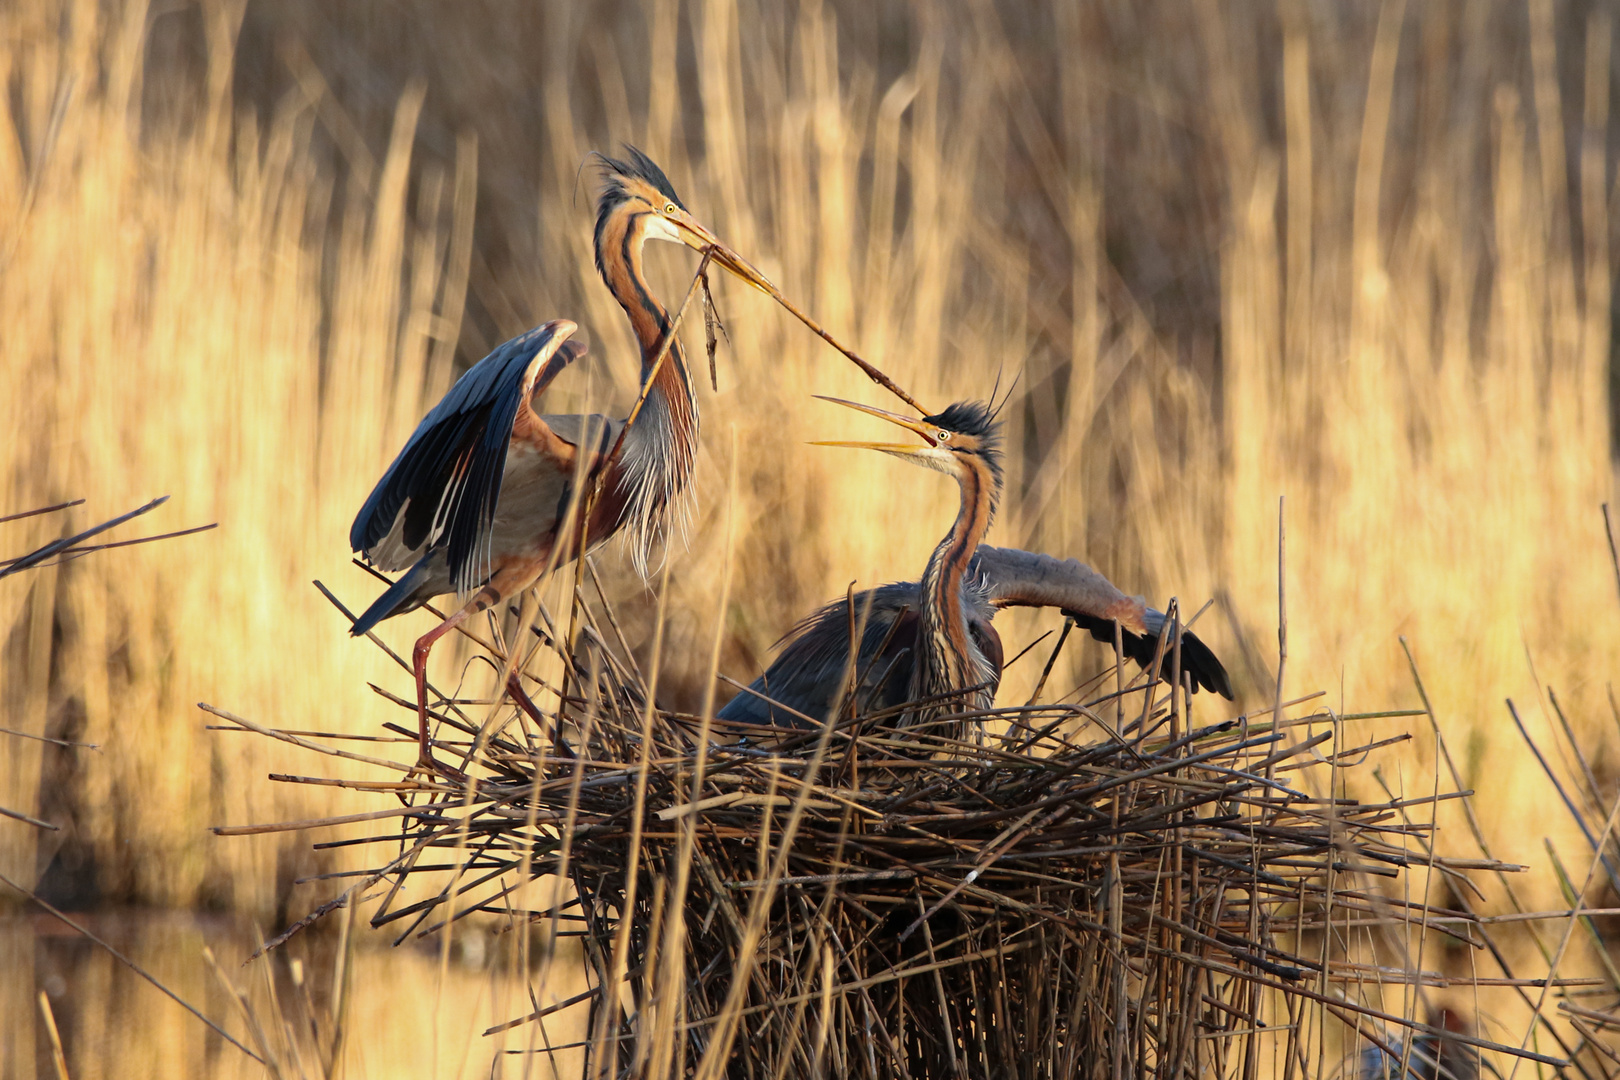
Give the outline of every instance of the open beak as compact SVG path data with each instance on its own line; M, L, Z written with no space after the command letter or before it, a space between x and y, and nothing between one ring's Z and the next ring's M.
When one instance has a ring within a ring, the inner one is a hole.
M939 444L931 434L932 428L920 420L856 402L820 395L813 395L820 399L842 405L887 421L917 434L924 440L924 445L869 442L831 441L816 441L813 445L861 448L876 450L898 456L916 456L925 454Z
M780 298L780 293L767 278L732 249L721 241L708 229L688 217L683 220L672 221L681 240L689 246L699 251L712 251L711 261L747 283L774 298Z

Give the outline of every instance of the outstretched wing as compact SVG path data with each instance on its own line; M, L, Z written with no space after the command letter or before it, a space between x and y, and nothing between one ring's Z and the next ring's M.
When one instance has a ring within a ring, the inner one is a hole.
M458 591L467 591L487 576L488 544L514 424L521 410L528 410L528 400L584 351L584 346L567 340L578 328L571 320L554 320L504 343L468 370L422 421L364 503L351 528L350 545L384 570L402 570L430 546L445 545L451 580Z
M1167 617L1138 598L1127 596L1094 569L1072 558L1061 560L1043 554L981 545L975 553L971 571L977 571L988 599L996 606L1038 606L1059 608L1100 642L1114 644L1114 622L1119 622L1125 654L1144 668L1151 667ZM1231 700L1233 696L1229 676L1211 649L1190 631L1182 631L1181 660L1183 670L1193 675L1194 688L1203 687ZM1168 664L1164 664L1163 675L1168 681Z

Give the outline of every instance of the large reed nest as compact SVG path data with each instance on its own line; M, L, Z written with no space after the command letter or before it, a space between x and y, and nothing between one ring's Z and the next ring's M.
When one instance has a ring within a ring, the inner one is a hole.
M573 649L559 648L544 615L534 633L563 676L524 683L539 706L489 715L488 705L435 699L438 736L472 780L333 781L410 801L375 822L397 853L286 933L359 895L382 896L370 921L419 935L437 932L474 912L495 912L555 943L561 934L581 939L589 988L491 1030L496 1032L587 1009L584 1076L897 1077L1250 1076L1253 1059L1321 1061L1299 1047L1301 1012L1340 1018L1339 1048L1384 1047L1399 1059L1404 1019L1380 1010L1345 984L1366 978L1323 945L1326 918L1404 919L1409 913L1365 883L1398 875L1412 856L1410 803L1370 804L1332 797L1334 773L1368 749L1349 745L1344 716L1208 718L1162 684L1117 687L1110 672L1091 703L1036 704L974 716L985 737L969 744L886 727L883 716L848 717L810 732L719 731L698 717L650 708L642 675L605 611L577 606ZM550 875L565 882L544 910L513 901L519 883ZM333 744L271 730L221 712L231 723L337 754ZM436 866L431 895L400 885ZM445 848L456 851L454 889L443 871ZM1490 1045L1459 1034L1461 1048Z

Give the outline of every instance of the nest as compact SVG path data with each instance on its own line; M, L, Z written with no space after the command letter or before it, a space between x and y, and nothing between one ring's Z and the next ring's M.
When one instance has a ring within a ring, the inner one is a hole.
M588 609L575 608L582 625L565 651L544 627L534 631L563 671L553 686L525 680L534 699L491 723L441 697L435 707L441 747L458 748L469 780L331 781L399 794L413 803L378 822L399 853L272 942L384 882L372 923L426 935L480 910L534 925L549 946L562 934L581 939L589 989L493 1028L493 1032L584 1009L585 1075L791 1077L1232 1076L1275 1038L1295 1057L1302 1011L1336 1016L1400 1059L1386 1023L1424 1028L1346 996L1343 983L1366 978L1334 961L1321 933L1331 914L1403 919L1405 912L1354 884L1402 873L1414 832L1403 803L1365 804L1304 791L1304 765L1333 770L1349 758L1327 745L1341 729L1321 716L1254 716L1194 725L1184 695L1140 682L1085 703L1034 705L969 715L986 737L967 743L848 714L812 732L782 733L720 731L702 719L653 707L628 648L611 648ZM437 847L458 850L456 882L406 904L399 886L441 859L421 857ZM521 883L547 876L563 883L542 911L513 899ZM237 724L316 748L318 744L219 713Z

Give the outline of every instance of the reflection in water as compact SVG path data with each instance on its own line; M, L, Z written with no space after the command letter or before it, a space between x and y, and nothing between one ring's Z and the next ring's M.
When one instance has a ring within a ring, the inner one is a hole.
M13 911L0 917L0 1080L55 1076L36 998L45 991L62 1034L70 1075L77 1080L132 1077L257 1078L275 1074L286 1078L535 1077L578 1075L578 1051L564 1050L551 1059L522 1051L579 1040L584 1014L578 1007L492 1037L481 1035L489 1026L533 1011L525 980L517 977L513 937L491 922L457 931L447 958L436 939L390 948L393 935L372 930L358 919L352 949L341 948L343 912L286 944L269 958L241 965L261 938L251 923L238 917L143 911L80 913L73 916L248 1047L268 1047L275 1069L257 1064L98 946L46 915ZM582 989L570 941L563 942L548 978L537 963L531 967L536 997L542 1006L567 998ZM242 996L237 1000L206 959L210 949L223 975ZM347 956L346 995L334 992Z

